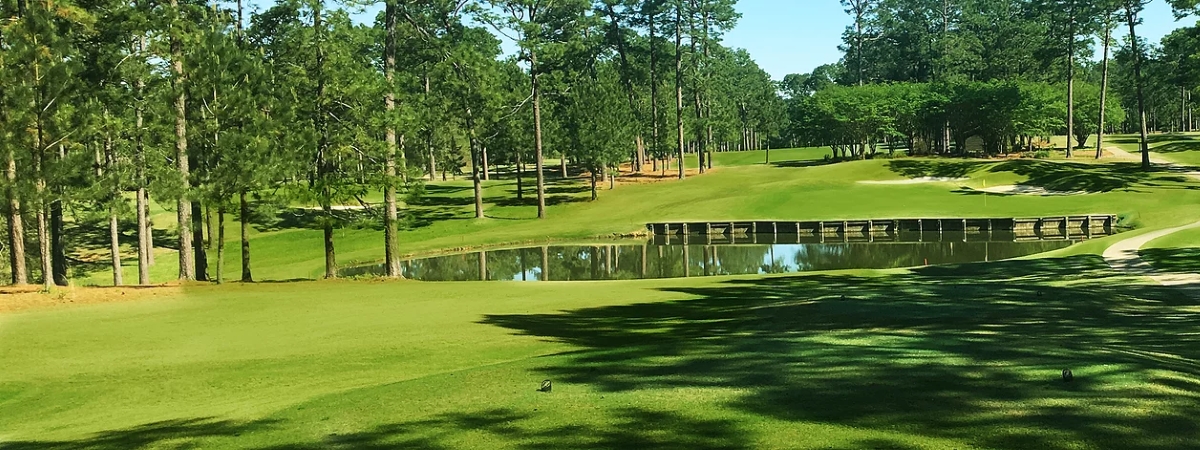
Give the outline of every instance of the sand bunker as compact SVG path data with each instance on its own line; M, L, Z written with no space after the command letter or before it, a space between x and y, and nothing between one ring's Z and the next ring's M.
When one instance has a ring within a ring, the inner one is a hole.
M954 182L967 180L967 178L935 177L920 177L918 178L895 180L874 180L858 181L862 184L887 185L895 185L916 184L942 182Z
M1024 185L1002 185L976 189L978 191L997 194L1016 195L1037 195L1044 196L1067 195L1078 195L1086 193L1079 191L1056 191L1050 190L1040 187Z

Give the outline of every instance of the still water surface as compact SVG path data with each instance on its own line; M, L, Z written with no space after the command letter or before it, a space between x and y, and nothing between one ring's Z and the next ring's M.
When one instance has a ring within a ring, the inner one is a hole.
M733 243L691 240L685 245L680 238L648 240L623 240L584 245L556 245L487 251L417 259L401 262L405 278L427 281L545 281L616 280L780 273L846 269L877 269L1004 260L1064 248L1080 241L1063 239L1031 240L1015 240L1011 234L914 233L910 235L872 238L870 242L852 242L840 236L828 239L824 242L801 243L805 239L770 236L736 239ZM382 264L348 268L342 271L342 276L380 275L385 272Z

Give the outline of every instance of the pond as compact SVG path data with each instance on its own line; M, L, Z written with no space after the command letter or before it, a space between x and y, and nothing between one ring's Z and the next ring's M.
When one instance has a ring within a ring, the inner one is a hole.
M401 263L404 278L426 281L546 281L619 280L801 272L846 269L878 269L993 261L1015 258L1064 248L1081 241L1076 239L1018 239L1011 233L942 233L932 232L862 238L856 241L837 236L822 238L764 235L733 239L691 238L686 242L679 236L640 240L630 239L579 245L554 245L485 251L408 260ZM345 268L341 276L381 275L385 272L382 264Z

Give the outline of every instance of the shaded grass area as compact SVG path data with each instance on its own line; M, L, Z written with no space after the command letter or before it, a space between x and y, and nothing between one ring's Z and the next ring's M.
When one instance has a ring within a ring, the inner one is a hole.
M1152 153L1156 153L1168 160L1187 165L1200 165L1200 133L1161 133L1149 135L1147 140ZM1133 135L1114 136L1109 142L1126 151L1136 154L1140 151L1140 137Z
M1163 271L1177 273L1200 273L1200 229L1188 229L1148 242L1139 253L1141 257L1157 269Z
M0 357L9 369L0 374L0 416L5 417L3 448L34 449L170 447L238 448L832 448L1181 448L1200 438L1200 423L1192 414L1200 404L1200 308L1178 292L1116 275L1097 256L1077 256L900 271L858 271L804 275L570 284L335 282L194 288L182 298L0 316ZM1065 384L1058 375L1063 368L1073 369L1077 380ZM553 393L535 392L542 379L554 381Z
M992 185L1008 182L1044 188L1051 191L1086 193L1103 193L1121 190L1126 191L1135 191L1148 188L1185 189L1193 190L1198 188L1191 180L1166 168L1156 167L1148 171L1142 169L1140 164L1131 162L1059 161L1055 162L1031 159L1018 159L1003 161L988 161L937 159L897 160L888 162L888 169L905 178L935 177L940 178L971 178L961 183L978 187L981 181L991 181Z

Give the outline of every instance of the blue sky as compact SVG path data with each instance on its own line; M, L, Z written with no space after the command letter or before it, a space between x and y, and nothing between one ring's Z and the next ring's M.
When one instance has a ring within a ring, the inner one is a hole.
M736 27L725 35L726 46L746 48L758 64L777 80L790 73L807 73L817 66L839 60L841 56L837 48L841 41L841 35L851 21L838 0L738 0L737 9L743 15ZM1165 0L1153 0L1142 15L1144 22L1137 32L1155 43L1176 28L1193 24L1197 21L1191 17L1177 23Z
M790 73L807 73L817 66L838 61L841 55L838 49L842 34L851 21L838 0L738 0L736 8L742 15L737 25L724 36L724 45L746 49L761 67L777 80ZM1165 35L1182 26L1189 26L1197 22L1193 16L1177 22L1165 0L1152 0L1142 15L1143 21L1138 33L1156 44ZM356 16L364 20L373 20L380 8L377 4ZM265 7L271 0L250 0L252 6ZM515 46L506 42L503 49L507 53L515 52ZM1118 38L1125 35L1127 27L1118 27Z

